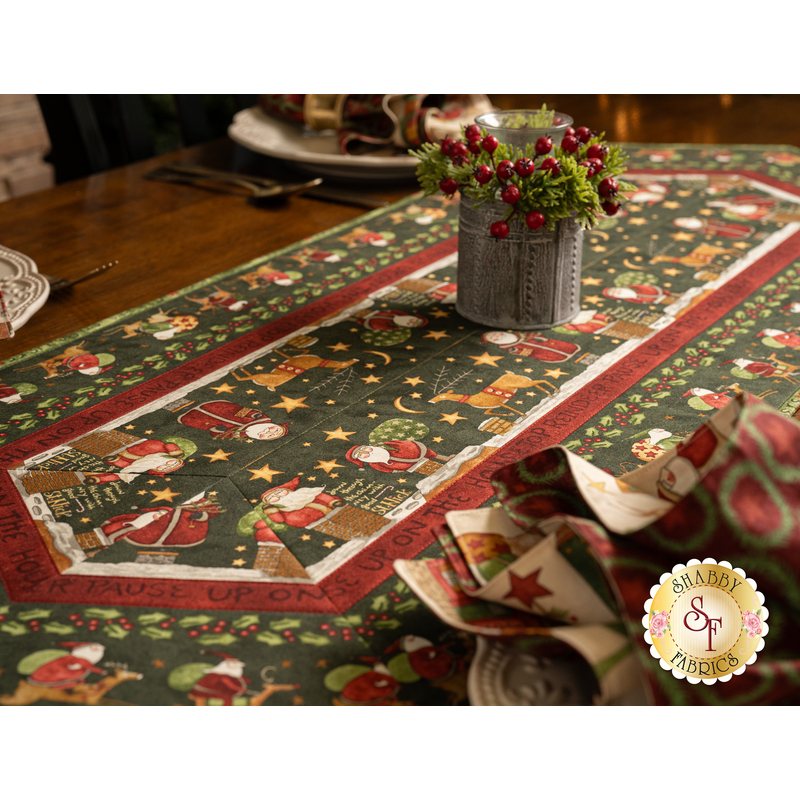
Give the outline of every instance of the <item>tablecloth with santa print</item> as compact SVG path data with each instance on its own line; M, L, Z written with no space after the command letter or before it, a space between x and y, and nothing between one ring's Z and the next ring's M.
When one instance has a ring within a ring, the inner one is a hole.
M490 331L455 313L458 203L441 196L415 197L251 262L2 363L0 374L0 704L442 704L467 702L466 677L475 640L439 622L392 571L392 560L437 557L441 551L431 532L448 510L492 505L492 472L556 443L618 476L632 471L686 436L741 389L792 416L800 404L800 151L783 148L630 145L630 179L638 187L618 216L604 219L585 236L581 311L574 320L546 332ZM776 703L768 680L745 683L752 670L730 683L723 702ZM664 675L670 686L650 692L654 702L717 702L713 687L693 688ZM767 551L747 568L757 580L770 563Z

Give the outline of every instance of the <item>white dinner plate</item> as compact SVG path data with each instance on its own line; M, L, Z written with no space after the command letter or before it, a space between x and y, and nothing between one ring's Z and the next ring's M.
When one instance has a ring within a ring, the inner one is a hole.
M297 168L307 173L324 177L365 180L400 180L414 177L418 161L414 157L402 154L394 156L362 155L343 155L340 151L337 134L333 131L313 131L269 117L255 107L238 112L228 130L228 134L234 141L252 151L291 162Z
M21 327L37 311L43 306L49 296L50 288L49 282L40 274L34 261L23 254L0 245L0 283L8 314L15 330Z

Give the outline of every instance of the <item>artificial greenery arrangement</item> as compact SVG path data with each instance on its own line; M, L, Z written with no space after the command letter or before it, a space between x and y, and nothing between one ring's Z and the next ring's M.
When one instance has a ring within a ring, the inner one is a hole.
M426 196L441 191L452 196L457 190L476 207L499 199L507 206L501 217L490 225L490 234L498 239L505 239L518 218L533 231L543 227L553 229L559 220L574 217L583 228L593 227L599 215L614 216L620 209L621 192L635 191L635 186L617 179L624 173L627 156L619 146L606 144L603 134L599 135L585 127L568 128L560 146L555 148L550 137L544 136L526 147L525 153L501 143L475 123L463 129L463 140L447 138L440 144L426 143L418 150L409 152L418 158L417 176Z

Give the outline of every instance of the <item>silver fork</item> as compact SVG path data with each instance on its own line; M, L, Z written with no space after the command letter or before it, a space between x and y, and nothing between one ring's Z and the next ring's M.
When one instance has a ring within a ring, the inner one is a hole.
M117 259L92 270L89 272L77 278L73 279L59 278L43 274L41 275L50 283L50 292L57 292L73 286L76 284L102 273L119 263Z

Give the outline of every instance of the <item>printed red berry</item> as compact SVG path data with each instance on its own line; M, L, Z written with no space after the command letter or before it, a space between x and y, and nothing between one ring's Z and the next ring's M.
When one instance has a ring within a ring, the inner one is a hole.
M454 142L450 149L450 154L451 158L457 158L461 157L466 156L468 150L467 146L462 142Z
M477 182L482 185L486 184L492 179L493 175L492 169L487 165L480 165L475 170L473 174Z
M444 155L450 156L452 147L456 141L449 137L446 137L441 144L441 150Z
M601 196L609 198L616 196L619 187L617 181L612 177L607 177L602 180L598 186L598 191Z
M554 158L550 157L543 160L541 165L541 169L550 171L553 176L559 175L561 171L561 164Z
M539 211L531 211L525 216L526 225L532 230L539 230L546 222L545 216Z
M483 148L487 153L492 154L498 147L499 143L496 137L490 135L482 138L481 144Z
M537 155L545 155L551 151L553 145L552 138L545 136L538 139L535 144L535 151Z
M588 127L582 126L575 130L575 136L581 143L585 144L593 137L593 133Z
M504 160L499 162L496 169L497 175L501 180L509 180L514 172L514 164L508 160Z
M458 183L456 179L452 178L446 178L439 182L439 188L447 195L453 195L458 189Z
M535 166L533 160L526 158L521 158L514 163L514 171L521 177L529 177L534 171Z
M620 205L607 201L602 203L602 207L604 212L607 216L612 216L616 215L620 208Z
M561 147L564 151L568 153L573 154L579 149L580 145L577 139L573 136L565 136L561 143Z
M508 184L501 192L501 198L505 203L513 205L520 200L520 190L513 184Z
M587 150L587 154L586 154L588 158L596 158L602 161L608 153L610 149L606 146L597 143L590 146Z
M465 136L467 140L472 141L476 139L480 139L482 135L480 127L476 123L468 126L465 130Z
M329 636L334 637L338 635L336 630L331 630L327 632Z

